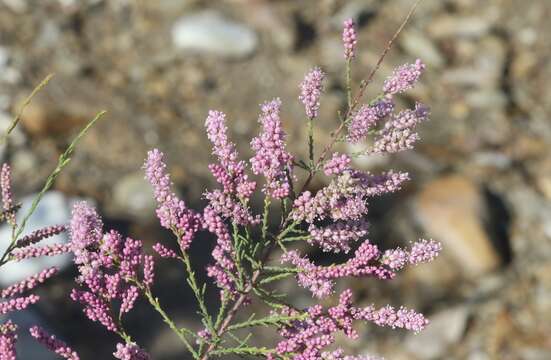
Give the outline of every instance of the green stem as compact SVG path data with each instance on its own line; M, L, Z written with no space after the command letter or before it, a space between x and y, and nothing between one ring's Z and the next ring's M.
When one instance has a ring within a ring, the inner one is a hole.
M198 359L198 355L193 347L186 338L182 332L170 318L162 308L160 304L158 299L152 295L150 289L142 287L145 295L149 302L153 307L161 316L163 320L180 339L184 344L190 353L192 354L194 359Z
M350 109L352 105L352 94L351 75L351 59L348 59L346 63L346 83L347 99L348 109Z
M206 323L206 325L210 333L214 336L216 336L214 329L215 329L210 314L209 314L204 300L203 293L199 288L197 282L194 271L193 271L189 257L189 255L187 252L183 252L182 260L185 265L188 276L188 283L193 292L195 296L200 309L202 315Z
M262 241L265 241L266 239L268 227L268 225L269 209L271 201L269 197L267 195L264 199L264 208L263 212L262 229Z
M33 201L30 209L23 219L20 225L12 230L12 238L8 247L0 259L0 266L5 264L6 258L14 248L19 237L23 232L29 219L35 211L38 205L47 191L52 187L56 179L64 168L68 165L74 152L76 145L87 132L99 119L103 117L106 111L101 111L85 126L73 140L62 155L60 155L57 166L49 176L46 181L42 189Z
M309 157L309 164L311 170L314 166L314 144L313 123L313 118L309 118L308 123L308 137Z

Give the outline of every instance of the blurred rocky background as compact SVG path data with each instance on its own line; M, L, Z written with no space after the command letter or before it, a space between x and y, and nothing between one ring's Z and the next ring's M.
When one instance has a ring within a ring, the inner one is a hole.
M55 186L55 197L44 211L65 213L75 197L94 198L110 225L149 243L169 238L154 219L154 202L140 168L147 150L155 146L167 153L174 181L189 205L200 208L202 189L214 183L207 169L210 149L202 127L209 108L227 112L231 131L243 156L250 156L249 140L257 131L258 104L275 96L284 100L283 116L291 148L302 155L306 150L303 111L297 100L299 82L310 67L319 65L329 74L316 133L322 143L336 123L336 111L345 104L342 82L344 67L340 38L342 20L352 16L359 25L359 52L352 75L356 84L369 73L385 45L414 1L410 0L310 0L306 1L230 0L225 1L173 0L43 0L0 0L0 129L5 129L27 93L50 72L57 76L32 102L7 147L0 149L2 160L12 163L16 192L20 197L37 191L71 137L101 108L109 113L82 141L73 160ZM517 359L536 360L551 359L551 67L551 2L546 0L424 0L383 64L369 93L374 95L394 66L421 57L429 68L418 87L400 99L405 107L418 100L431 105L432 120L422 127L423 142L416 151L385 158L366 158L355 165L373 171L392 168L410 171L414 180L403 191L371 204L372 239L383 247L404 244L424 235L442 241L445 250L438 262L413 269L392 282L366 281L346 283L362 295L360 303L407 305L426 312L433 324L419 336L367 326L362 332L362 340L350 344L355 352L383 355L388 359ZM80 307L66 300L74 270L69 267L60 279L41 289L52 301L42 301L32 314L80 351L84 359L109 359L116 340L82 317ZM181 347L144 303L129 319L137 340L152 352L155 359L182 359ZM158 292L179 323L199 327L180 269L161 264ZM210 241L201 239L194 247L194 260L200 266L209 261ZM310 302L309 293L293 290L300 305ZM272 333L258 333L257 337L274 338ZM28 354L25 359L47 358Z

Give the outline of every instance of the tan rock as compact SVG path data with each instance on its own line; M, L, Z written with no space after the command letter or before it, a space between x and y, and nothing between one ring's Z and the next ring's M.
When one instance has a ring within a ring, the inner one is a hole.
M22 127L30 134L36 136L64 136L69 134L76 128L82 127L89 119L85 116L90 114L77 113L61 110L60 105L54 105L48 102L33 100L25 110L22 115L21 120Z
M484 228L484 222L487 211L484 199L477 185L468 179L456 175L441 178L428 183L418 196L416 200L416 215L428 235L442 242L445 254L456 261L460 266L460 271L469 276L475 276L495 269L500 263L500 258L493 246L487 233Z
M538 189L546 198L551 200L551 159L546 159L537 165L537 168L535 172L535 178Z

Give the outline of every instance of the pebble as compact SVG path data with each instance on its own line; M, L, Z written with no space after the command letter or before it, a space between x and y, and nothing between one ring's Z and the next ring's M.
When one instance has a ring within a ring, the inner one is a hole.
M374 0L358 0L354 1L349 1L332 17L331 22L335 29L341 30L343 26L344 20L351 18L357 23L362 16L365 15L374 13L378 6L378 2Z
M7 48L2 46L0 46L0 70L4 69L7 65L9 57Z
M183 17L176 21L172 28L172 39L175 46L185 54L189 51L194 52L221 56L227 58L243 58L252 54L255 50L258 44L258 36L253 30L243 24L227 19L217 12L212 10L207 10Z
M144 178L143 172L136 172L138 173L129 174L121 178L115 185L113 191L113 206L115 207L118 214L125 214L135 219L142 220L148 219L153 217L155 213L155 209L156 205L153 192L151 186Z
M38 96L34 98L32 102L28 104L21 117L20 125L30 134L36 136L65 136L75 129L83 127L90 118L90 113L87 107L76 101L61 108L58 103L57 105L54 98Z
M488 109L493 111L503 109L507 104L507 96L501 90L495 89L477 89L467 93L465 98L468 105L469 105L473 108L480 109Z
M457 175L451 175L434 180L428 183L418 195L416 201L416 210L415 214L429 236L442 242L444 254L453 258L459 265L460 270L466 275L474 277L495 269L500 263L500 259L492 244L482 219L488 219L488 211L484 199L478 186L468 179Z
M428 30L431 36L438 39L453 37L478 38L486 34L490 29L492 24L486 19L482 17L472 16L462 16L442 15L432 21L428 28Z
M548 158L540 163L533 167L535 169L534 174L535 172L536 183L539 191L549 200L551 200L551 159Z
M49 191L43 197L36 210L29 219L23 235L47 226L62 224L66 224L70 221L72 200L65 197L61 192L53 191ZM55 265L61 269L67 267L71 262L71 256L67 254L51 257L43 257L27 260L20 262L12 262L3 266L0 272L0 284L3 286L8 286L12 284L39 272L44 269ZM3 253L7 247L11 238L11 227L5 224L0 227L0 253ZM33 194L22 199L22 207L18 213L17 218L19 224L28 212L37 194ZM68 238L67 234L63 233L41 241L39 245L44 245L56 243L64 243L68 242Z
M405 342L405 348L414 354L420 359L434 359L444 355L448 347L458 342L465 331L470 311L466 306L457 306L459 307L449 308L429 317L430 323L426 329L418 334L409 334Z
M439 68L444 65L445 61L438 47L426 35L414 30L410 30L401 34L400 41L401 46L405 49L405 51L417 58L422 58L426 64L432 67Z

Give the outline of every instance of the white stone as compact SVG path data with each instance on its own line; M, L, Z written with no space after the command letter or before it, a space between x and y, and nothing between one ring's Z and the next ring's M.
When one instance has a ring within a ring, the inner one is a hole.
M434 359L443 355L448 347L459 341L465 330L469 313L468 307L463 306L448 309L429 317L430 323L426 329L418 334L409 334L404 346L419 359Z
M29 218L23 236L41 228L53 225L68 224L70 219L72 202L65 197L62 193L55 191L50 191L45 194L33 215ZM71 263L71 256L67 254L56 256L30 259L19 262L11 262L3 266L0 272L0 284L3 286L8 286L51 266L56 266L62 269ZM3 253L9 244L11 237L11 227L5 223L0 229L0 253ZM26 213L27 214L36 195L36 194L21 199L22 207L19 211L17 217L18 223L20 223ZM68 242L67 234L60 234L44 240L39 245Z
M217 55L229 58L240 58L245 57L253 53L256 48L258 42L258 38L255 32L251 29L244 25L225 18L217 12L208 10L186 16L181 18L174 23L172 30L172 37L174 45L181 50L193 52Z

